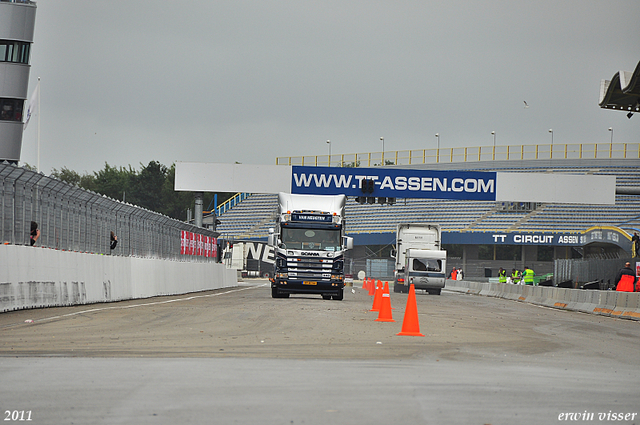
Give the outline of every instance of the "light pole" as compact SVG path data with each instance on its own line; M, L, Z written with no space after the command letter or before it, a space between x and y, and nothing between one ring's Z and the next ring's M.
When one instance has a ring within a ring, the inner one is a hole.
M611 127L610 126L608 130L611 132L610 143L610 148L609 155L610 153L610 158L612 157L612 153L613 137L613 128Z
M436 133L435 136L437 140L437 144L436 159L437 164L439 161L439 133Z
M382 142L382 153L381 158L382 166L386 165L385 164L384 159L384 151L385 153L384 144L384 137L380 137L380 139Z
M329 145L328 148L328 166L330 166L331 162L331 142L332 141L328 140L325 142Z
M551 145L553 145L553 129L550 129L548 130L551 135Z
M496 138L496 133L497 132L493 131L491 133L493 136L493 151L492 156L493 160L495 160L495 156Z

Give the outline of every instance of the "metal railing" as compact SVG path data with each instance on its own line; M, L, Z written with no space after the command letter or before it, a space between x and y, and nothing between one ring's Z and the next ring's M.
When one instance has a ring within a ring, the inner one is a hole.
M600 281L600 289L604 290L611 289L615 289L615 278L619 271L624 265L628 261L632 263L632 268L635 268L635 259L616 258L610 259L603 259L590 258L586 259L556 259L554 262L554 280L555 284L565 281L571 280L577 285L588 282L596 281Z
M251 194L249 193L238 193L227 200L222 204L216 207L216 216L220 216L245 199Z
M276 157L276 165L356 167L368 167L384 165L411 165L484 161L523 160L576 159L640 159L640 143L594 143L590 144L555 144L490 146L411 150L359 153L309 156Z
M188 258L180 254L182 230L211 237L218 236L215 232L188 224L149 210L109 198L27 169L6 163L0 165L0 243L30 245L31 221L37 222L41 235L35 245L54 249L103 254L161 258ZM118 236L118 244L112 253L110 247L110 236L111 230ZM189 256L190 261L196 260L209 261L214 260L209 258Z

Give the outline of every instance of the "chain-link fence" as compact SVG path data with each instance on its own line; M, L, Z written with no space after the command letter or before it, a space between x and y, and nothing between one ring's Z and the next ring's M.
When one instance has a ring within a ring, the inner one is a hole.
M36 245L55 249L102 254L163 258L182 258L181 249L181 230L216 238L217 233L176 220L158 213L112 199L27 169L5 163L0 165L0 237L3 244L30 244L31 221L37 223L40 235ZM112 230L117 237L118 242L114 251L110 249L110 237ZM211 261L215 258L189 256L190 260Z

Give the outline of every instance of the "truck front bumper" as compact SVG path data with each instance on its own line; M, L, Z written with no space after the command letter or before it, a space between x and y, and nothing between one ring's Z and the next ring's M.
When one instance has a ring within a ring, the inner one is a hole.
M335 295L339 295L345 286L343 281L333 281L329 282L287 279L274 279L271 284L271 288L276 290L282 294L312 294Z

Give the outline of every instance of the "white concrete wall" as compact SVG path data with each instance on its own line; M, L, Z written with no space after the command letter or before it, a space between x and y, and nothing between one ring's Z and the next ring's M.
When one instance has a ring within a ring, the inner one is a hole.
M455 281L447 279L445 289L464 293L502 298L541 305L552 308L556 308L640 321L640 292L624 292L576 289L522 285L517 285L505 283L488 283L468 281Z
M112 301L187 293L233 286L237 285L237 274L235 269L227 269L222 263L200 263L144 258L113 256L61 251L45 248L10 245L0 245L0 312L12 310L52 306L59 306Z

